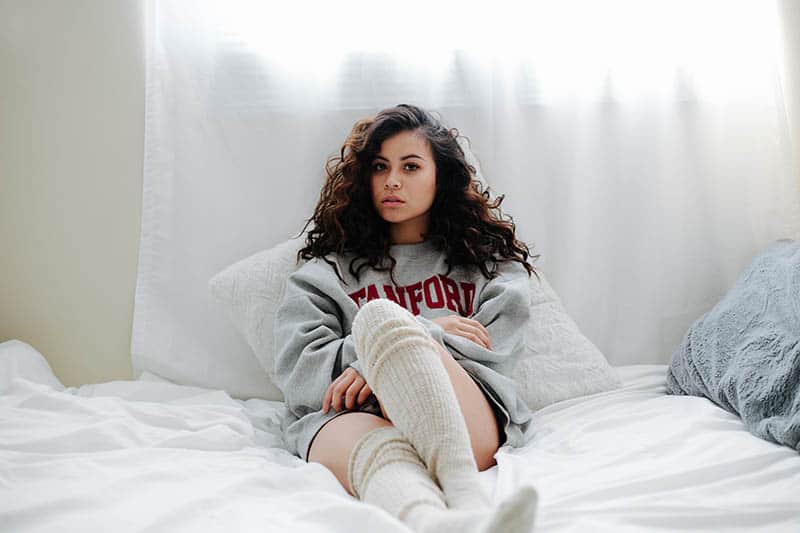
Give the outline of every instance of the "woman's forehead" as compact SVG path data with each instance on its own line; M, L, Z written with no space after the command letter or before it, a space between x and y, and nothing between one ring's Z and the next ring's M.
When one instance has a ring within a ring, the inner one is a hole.
M410 156L416 156L423 159L430 159L432 154L429 142L422 134L416 131L402 131L384 140L377 155L386 158L396 158L398 159Z

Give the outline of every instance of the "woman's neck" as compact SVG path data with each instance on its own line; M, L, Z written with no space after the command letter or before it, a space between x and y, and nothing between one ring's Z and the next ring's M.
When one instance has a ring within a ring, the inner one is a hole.
M393 237L389 240L391 245L397 245L418 244L424 242L425 239L421 236L419 236L415 239L397 239Z
M427 231L428 227L428 214L426 213L419 217L399 223L394 223L390 225L389 232L390 240L391 244L416 244L425 241L424 235Z

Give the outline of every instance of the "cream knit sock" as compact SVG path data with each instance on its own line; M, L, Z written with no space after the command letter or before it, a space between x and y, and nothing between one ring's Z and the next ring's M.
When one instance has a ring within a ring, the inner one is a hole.
M533 525L537 501L536 493L532 487L524 487L495 508L475 511L446 509L442 491L434 482L414 448L395 426L390 426L373 430L365 434L354 446L348 461L348 480L353 491L362 501L380 507L405 523L413 530L422 533L439 533L453 531L461 533L529 533Z
M393 425L376 429L367 433L356 443L349 457L347 474L349 483L354 493L363 501L379 506L394 516L404 521L414 507L428 507L433 510L446 511L443 493L433 480L411 444Z
M364 378L381 402L390 420L412 444L444 492L448 507L455 509L480 509L489 507L489 498L482 489L467 427L448 374L441 361L433 340L409 312L389 300L379 299L365 303L356 316L352 328L355 350L366 374Z

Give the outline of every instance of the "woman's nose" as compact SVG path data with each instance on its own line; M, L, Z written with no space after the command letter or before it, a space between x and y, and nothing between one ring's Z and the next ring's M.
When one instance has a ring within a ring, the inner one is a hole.
M387 178L385 184L385 188L390 189L396 189L400 188L401 182L395 174L391 173Z

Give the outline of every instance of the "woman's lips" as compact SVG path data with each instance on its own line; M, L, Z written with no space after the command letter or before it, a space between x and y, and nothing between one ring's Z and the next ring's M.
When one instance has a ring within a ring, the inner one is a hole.
M393 207L401 205L405 203L404 201L396 197L389 197L382 200L382 204L388 206Z

